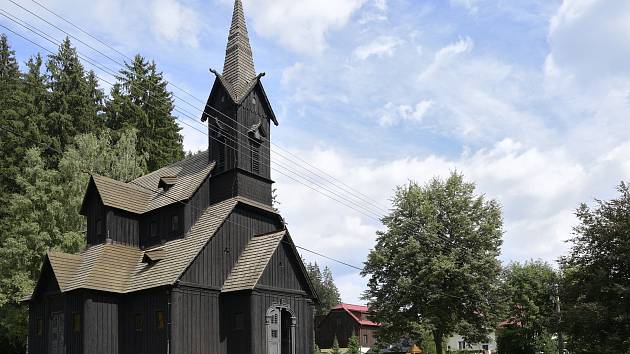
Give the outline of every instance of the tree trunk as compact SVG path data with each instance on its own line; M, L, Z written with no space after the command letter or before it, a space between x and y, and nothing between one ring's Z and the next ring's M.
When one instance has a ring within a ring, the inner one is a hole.
M443 335L441 332L437 331L433 331L433 335L435 344L436 353L439 354L443 354L443 350L442 345Z

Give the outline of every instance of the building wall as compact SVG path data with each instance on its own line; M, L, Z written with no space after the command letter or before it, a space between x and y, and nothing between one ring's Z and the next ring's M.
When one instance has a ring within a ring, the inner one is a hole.
M120 332L120 353L129 354L167 354L168 324L168 301L170 296L167 289L161 288L148 290L125 294L120 303L119 310L118 324ZM161 312L164 317L164 326L159 329L158 322L158 312Z
M320 348L325 349L332 348L335 335L339 343L339 346L344 348L347 347L348 341L353 334L358 335L360 334L360 329L358 324L348 313L343 310L332 310L320 323L316 330L316 343Z
M306 290L308 289L307 280L302 276L298 261L293 254L290 245L284 242L281 242L271 258L258 282L258 286L261 286L275 289L279 291L287 290L292 291L297 291L306 296Z
M91 185L87 192L88 196L86 212L87 230L86 238L88 246L102 243L105 241L106 233L106 209L94 187ZM101 232L97 233L97 222L99 219L101 223Z
M109 237L114 243L138 247L140 243L140 216L112 208L106 208L106 237Z
M267 309L276 304L286 304L293 311L297 321L295 330L296 332L296 354L313 354L313 321L314 307L312 302L307 296L269 290L256 290L252 293L251 300L252 338L252 354L267 354L267 344L265 320Z
M206 289L183 286L178 286L172 289L171 298L171 331L170 348L172 354L219 354L226 353L226 337L221 328L219 298L219 290Z
M283 228L278 217L243 206L239 204L224 223L181 277L181 282L205 286L221 287L247 244L253 235L271 232Z
M99 292L86 292L84 296L83 309L83 329L84 353L103 354L119 354L119 329L118 322L120 298L118 296Z
M184 219L184 206L180 203L175 203L142 215L140 221L140 245L146 248L179 238L183 237L185 224ZM172 217L177 215L179 222L179 226L174 232L172 229ZM154 221L157 226L157 236L151 236L151 225Z

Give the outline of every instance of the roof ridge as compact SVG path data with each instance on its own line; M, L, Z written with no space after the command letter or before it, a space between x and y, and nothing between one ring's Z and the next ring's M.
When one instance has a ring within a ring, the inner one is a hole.
M140 176L129 182L129 183L134 182L138 182L136 181L146 178L144 177L152 176L157 174L161 171L170 168L176 167L180 165L184 165L185 162L189 160L197 159L201 157L208 152L207 148L206 150L200 151L192 156L188 156L180 160L174 162L168 165L162 167L154 171L152 171L144 175ZM208 162L208 164L212 163L213 162Z

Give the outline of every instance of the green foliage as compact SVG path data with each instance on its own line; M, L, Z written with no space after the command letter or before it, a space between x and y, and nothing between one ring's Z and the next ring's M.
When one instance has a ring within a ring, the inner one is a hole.
M47 104L46 130L49 136L53 138L54 146L61 150L71 143L76 135L92 132L98 132L103 126L103 121L99 114L102 110L103 93L98 87L94 73L86 73L80 61L75 48L71 44L67 37L61 44L57 53L49 56L46 64L47 74L47 85L50 93ZM56 162L56 157L54 151L47 151L53 154L52 160Z
M121 137L115 144L106 130L100 137L89 134L77 136L74 144L68 147L59 161L59 169L47 168L41 149L30 148L23 157L24 166L16 178L17 187L21 192L12 194L6 207L7 215L2 224L2 237L0 241L0 319L0 340L22 346L25 338L25 311L18 306L18 300L31 293L39 275L42 258L49 249L54 249L75 254L84 247L85 219L79 212L88 177L84 171L108 176L114 178L134 178L144 173L144 157L135 155L135 131L123 131Z
M126 67L120 71L117 84L112 87L111 98L106 104L107 126L116 130L127 127L135 127L138 131L138 150L148 156L147 165L149 171L153 171L171 163L180 160L184 157L183 144L183 139L179 132L181 129L177 124L172 113L174 106L172 95L167 89L167 83L164 79L162 73L157 71L156 63L146 61L142 56L136 55L132 63L126 63Z
M379 339L384 342L393 342L402 337L409 336L417 340L421 338L423 330L431 330L436 344L436 352L441 353L443 339L456 331L472 342L482 342L497 323L497 312L494 306L498 292L497 286L500 269L499 256L502 234L502 223L501 210L497 202L475 195L474 183L465 182L463 176L454 172L447 180L434 179L424 187L412 182L397 189L393 199L394 210L382 220L388 230L377 233L377 243L370 253L363 272L363 276L369 276L368 289L363 297L369 301L376 321L382 323Z
M15 353L24 352L26 332L26 312L24 307L18 305L18 300L31 292L39 273L43 256L49 248L73 253L81 250L84 242L85 219L78 213L88 179L86 172L95 173L126 181L183 157L182 138L171 114L173 102L165 82L153 63L149 63L139 57L123 71L113 92L117 97L105 97L95 74L84 69L75 49L67 38L61 44L57 52L44 60L39 54L29 58L22 73L6 36L2 34L0 38L0 205L0 330L0 343L3 353ZM107 117L109 124L116 125L114 130L106 129L104 124ZM105 115L105 104L109 109Z
M361 354L361 350L358 337L357 337L354 332L351 337L349 339L347 347L347 354Z
M553 298L553 287L558 283L558 276L550 265L541 261L532 261L522 264L513 262L502 271L502 294L504 298L505 311L503 328L497 334L497 345L500 353L516 353L531 354L543 351L547 353L555 353L556 349L551 339L552 334L556 332L557 323Z
M619 195L613 200L596 200L594 208L582 203L576 213L579 223L574 229L575 237L571 240L572 246L568 256L561 259L561 267L564 275L561 290L564 329L567 334L568 348L571 353L630 353L630 260L628 256L630 249L630 186L623 182L617 188Z
M336 335L334 336L333 345L330 353L333 354L341 354L341 352L338 341Z
M314 344L314 354L321 354L321 350L317 344Z
M321 316L326 315L332 308L341 302L340 295L333 278L332 273L326 265L322 272L317 263L307 263L306 268L319 299L320 303L315 306L315 316Z

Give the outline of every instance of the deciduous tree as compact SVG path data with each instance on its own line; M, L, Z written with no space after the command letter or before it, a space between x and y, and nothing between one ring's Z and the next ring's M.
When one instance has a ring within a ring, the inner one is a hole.
M563 284L561 288L564 329L568 335L568 348L571 353L630 353L630 256L630 186L626 183L621 183L618 187L618 197L608 200L596 200L594 206L580 205L576 213L579 223L573 230L574 236L569 254L561 260L563 275Z
M475 184L464 181L462 174L453 173L445 180L435 178L424 186L413 182L397 188L393 200L393 211L382 220L387 230L378 232L376 245L369 255L362 274L369 277L368 288L364 296L368 301L375 321L382 323L380 339L385 342L391 342L405 336L411 336L420 341L422 330L429 329L433 335L437 353L442 353L442 340L456 331L472 342L481 342L497 324L494 302L496 298L500 268L499 256L502 234L502 222L501 209L497 202L475 193Z

